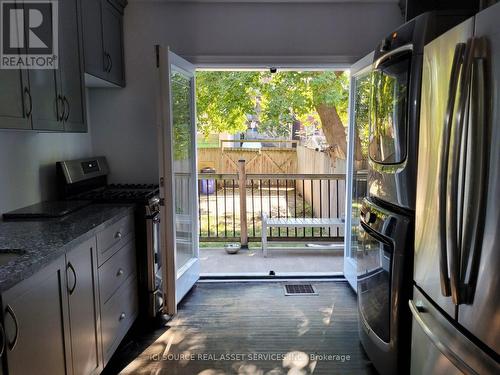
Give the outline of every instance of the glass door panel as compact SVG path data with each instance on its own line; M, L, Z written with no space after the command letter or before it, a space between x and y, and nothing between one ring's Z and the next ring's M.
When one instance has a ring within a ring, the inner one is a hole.
M346 220L345 248L344 265L344 275L353 289L357 290L357 252L361 250L359 240L359 214L362 201L367 192L367 171L368 163L370 102L371 86L371 66L373 59L373 52L352 66L351 71L349 136L349 149L347 175Z
M196 159L196 129L194 97L195 89L194 66L165 48L158 47L158 55L160 75L159 140L160 194L164 203L161 210L161 244L163 262L162 273L165 283L165 313L172 315L177 312L177 305L197 281L199 277L198 218Z
M193 140L193 136L191 133L191 114L192 110L191 105L192 101L191 92L191 78L173 68L171 73L173 138L172 141L173 155L175 210L176 232L176 271L180 272L187 263L194 257L193 240L193 223L192 218L196 213L192 197L196 192L192 190L193 182L193 172L192 163L194 156L190 146Z

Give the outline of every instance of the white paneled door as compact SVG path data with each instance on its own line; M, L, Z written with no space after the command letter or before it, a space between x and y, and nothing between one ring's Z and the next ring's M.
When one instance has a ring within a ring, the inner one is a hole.
M350 99L349 106L348 149L347 183L346 190L346 218L344 268L344 275L353 289L357 291L357 253L360 247L358 241L359 219L359 210L362 200L367 194L367 173L368 161L367 150L369 131L369 110L371 75L371 67L373 59L373 52L354 64L351 68Z
M165 313L172 315L176 314L178 304L198 280L200 270L198 240L197 163L196 152L195 68L192 64L171 52L168 48L157 47L157 62L159 73L159 85L160 89L158 106L160 189L163 204L161 208L161 238L163 269L163 276L165 304Z

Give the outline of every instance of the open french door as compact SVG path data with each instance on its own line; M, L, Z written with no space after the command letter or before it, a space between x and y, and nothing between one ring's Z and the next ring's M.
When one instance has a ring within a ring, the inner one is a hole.
M357 288L357 262L359 219L359 210L362 200L367 194L367 176L368 158L367 154L368 134L369 103L371 72L371 67L374 55L373 52L353 64L350 70L351 74L349 104L348 150L346 200L346 218L344 266L344 276L355 292Z
M193 286L199 278L200 269L198 241L197 163L196 142L195 76L195 69L192 64L171 52L168 48L157 47L157 60L160 88L158 108L160 197L162 201L161 212L161 236L162 270L164 297L166 314L173 315L177 312L177 305Z

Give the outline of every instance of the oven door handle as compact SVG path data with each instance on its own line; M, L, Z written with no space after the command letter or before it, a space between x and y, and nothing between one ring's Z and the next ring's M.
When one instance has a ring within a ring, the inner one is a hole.
M392 250L393 244L392 239L378 232L373 229L362 220L360 220L360 224L367 234L374 238L378 241L383 243L386 245L391 247Z
M388 52L377 59L374 63L374 69L376 69L385 61L394 56L402 54L406 52L412 52L413 50L413 44L407 44Z

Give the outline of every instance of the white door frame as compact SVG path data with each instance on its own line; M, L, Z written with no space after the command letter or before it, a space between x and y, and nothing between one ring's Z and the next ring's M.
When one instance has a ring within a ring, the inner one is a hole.
M351 66L350 88L349 95L349 114L348 137L348 156L346 172L346 199L345 234L344 241L345 245L344 250L344 276L352 288L357 292L357 267L356 260L350 257L351 252L352 204L353 173L354 167L354 148L355 144L353 135L355 130L354 112L355 108L355 97L354 93L356 80L358 76L365 74L370 70L373 60L374 52L371 52Z
M157 46L157 54L159 73L158 118L159 165L160 185L160 197L162 201L160 212L162 225L160 227L163 273L162 272L165 305L163 311L171 316L177 313L177 305L192 287L199 277L200 266L199 261L198 226L197 175L196 122L195 91L195 80L194 76L195 68L192 64L171 52L168 48ZM178 270L176 265L177 241L176 235L177 217L175 204L174 171L174 157L172 148L173 126L173 116L171 82L171 74L174 70L188 77L191 82L191 132L192 137L191 148L192 157L191 166L194 177L191 206L193 210L191 219L193 256L189 261Z

